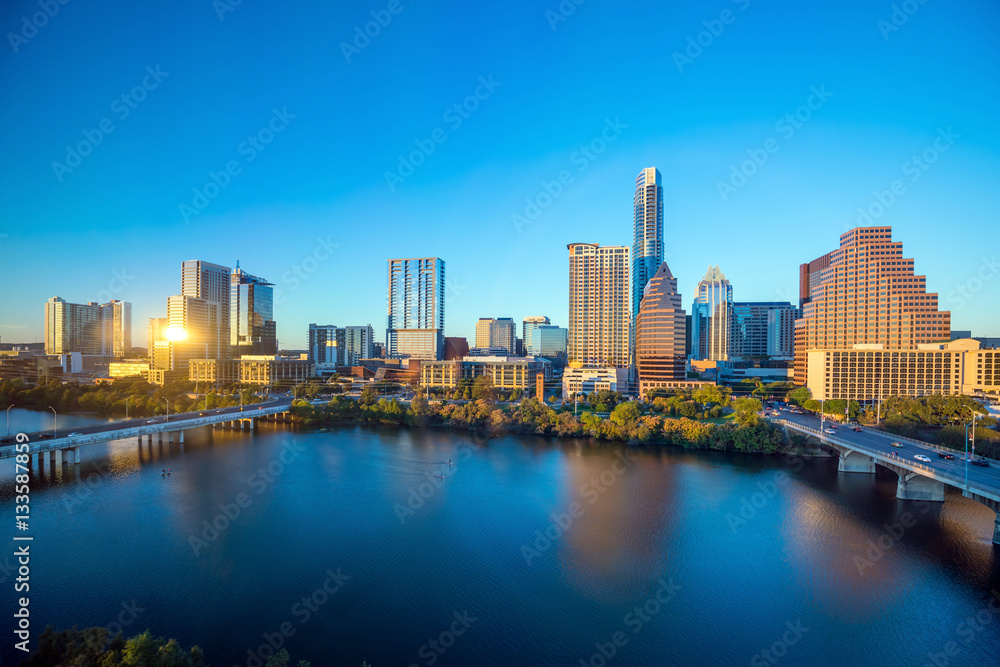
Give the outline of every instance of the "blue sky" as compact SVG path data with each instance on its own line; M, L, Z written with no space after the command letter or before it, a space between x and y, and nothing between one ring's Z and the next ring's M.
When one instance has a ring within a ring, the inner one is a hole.
M167 297L180 291L180 261L195 258L241 267L274 281L281 293L275 315L282 347L302 347L308 322L372 326L384 337L387 257L441 256L447 263L446 333L471 337L477 317L547 315L558 325L567 325L567 242L630 243L634 178L642 167L654 165L663 172L667 258L687 305L708 264L719 264L733 283L736 300L796 300L798 265L834 248L840 233L856 224L859 206L887 225L952 313L953 328L999 336L1000 266L995 263L1000 205L1000 46L994 36L1000 9L989 0L912 1L894 15L893 2L810 3L748 0L689 3L570 1L537 3L321 2L67 2L37 30L25 26L40 9L38 2L12 1L0 9L3 143L0 152L0 335L4 342L42 340L44 300L56 294L71 301L118 298L133 302L134 344L144 346L146 317L163 316ZM731 170L754 156L761 162L743 182ZM417 150L412 174L399 163ZM81 141L86 157L66 156Z

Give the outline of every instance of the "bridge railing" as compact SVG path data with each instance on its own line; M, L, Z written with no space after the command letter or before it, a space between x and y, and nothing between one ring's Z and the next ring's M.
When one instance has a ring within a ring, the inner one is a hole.
M919 461L894 457L889 453L880 451L863 444L849 442L834 435L826 434L817 429L781 419L775 420L793 428L817 434L838 446L857 451L878 460L907 469L911 469L915 472L926 472L928 476L958 488L973 492L988 498L995 498L1000 497L997 490L981 486L973 482L966 482L964 476L958 477L950 473L934 468ZM946 450L950 452L955 450Z

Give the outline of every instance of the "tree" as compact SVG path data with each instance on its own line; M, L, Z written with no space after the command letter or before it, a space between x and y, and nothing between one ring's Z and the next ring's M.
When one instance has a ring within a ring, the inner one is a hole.
M759 414L763 407L762 401L755 398L746 397L744 398L739 398L733 401L732 405L736 413L735 419L738 424L754 426L760 421Z
M496 400L497 391L490 376L482 375L474 379L471 394L471 398L475 400L483 399L489 401Z
M640 415L640 411L636 402L631 402L622 403L616 406L610 415L611 421L623 428L630 429L638 419Z

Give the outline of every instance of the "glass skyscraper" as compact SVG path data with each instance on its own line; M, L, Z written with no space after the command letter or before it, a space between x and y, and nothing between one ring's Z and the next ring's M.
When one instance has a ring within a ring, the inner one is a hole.
M677 288L677 281L665 261L646 286L636 326L636 358L641 395L645 396L648 390L686 378L685 353L686 327L686 315L682 307L682 300Z
M240 268L238 262L231 275L230 296L230 342L233 358L239 358L243 355L277 355L276 325L273 317L273 285L265 280L247 273Z
M724 361L729 359L729 348L733 297L732 286L721 270L719 266L710 267L697 287L691 315L692 324L691 347L691 358L695 360L709 360Z
M439 257L391 259L387 262L388 275L387 306L386 353L389 358L408 358L434 360L441 359L444 342L445 294L445 262Z
M636 180L634 199L634 232L632 248L632 306L631 311L633 322L638 313L645 286L659 268L663 260L663 192L660 172L654 167L642 169Z
M215 339L212 344L219 356L214 358L230 359L231 349L231 337L230 326L231 312L230 301L231 289L230 268L200 260L182 261L182 284L181 295L218 304L219 321L211 335Z
M60 354L75 352L91 355L106 355L121 358L131 353L132 338L131 323L131 303L113 300L105 304L94 302L83 304L70 303L59 297L52 297L45 303L45 349L47 354Z

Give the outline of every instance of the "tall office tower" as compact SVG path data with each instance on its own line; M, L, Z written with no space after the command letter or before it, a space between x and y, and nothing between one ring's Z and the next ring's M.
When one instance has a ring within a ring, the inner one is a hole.
M490 343L489 347L506 349L509 355L513 356L516 352L516 345L517 341L516 330L516 325L512 318L497 318L491 323L490 330Z
M219 314L219 323L214 335L215 340L214 345L219 356L211 358L227 359L231 357L231 335L230 328L231 308L230 304L231 294L231 270L227 267L199 260L182 261L182 281L181 296L189 297L217 303Z
M479 318L476 324L475 335L475 343L474 347L479 348L486 348L490 347L492 325L494 321L494 318Z
M386 353L388 357L436 360L441 358L443 350L445 311L445 262L439 258L390 259L387 263L388 270Z
M767 356L791 356L793 348L794 321L798 311L790 302L733 302L732 307L732 316L730 328L729 359L742 359Z
M357 366L360 360L372 358L373 348L373 330L372 325L340 327L333 325L324 325L310 324L308 334L308 357L318 370L333 370L338 366Z
M116 358L123 358L130 355L132 350L132 303L117 300L113 300L102 306L104 325L104 337L107 344L107 350L106 354L110 354Z
M569 306L568 355L569 361L583 364L627 368L630 364L630 334L631 312L630 289L630 249L624 246L602 246L586 243L568 244L569 256Z
M167 328L165 334L170 346L170 359L169 370L188 372L188 359L220 359L219 341L217 334L222 314L218 302L181 295L168 297L167 306Z
M841 235L839 248L824 256L829 258L828 267L819 270L819 277L809 276L808 299L803 306L801 318L796 321L795 360L795 380L797 384L807 384L807 351L815 349L849 349L855 345L881 346L884 350L916 350L918 345L950 340L950 311L938 311L938 294L926 292L926 277L914 273L913 259L903 258L901 243L892 241L891 226L855 228ZM800 284L800 293L807 287Z
M551 360L555 367L565 367L567 358L568 329L550 325L542 325L535 330L531 349L525 349L525 355L542 357Z
M682 300L677 288L677 280L672 274L666 262L663 262L645 288L635 328L636 347L635 352L640 391L640 395L667 382L682 380L686 378L685 342L686 338L686 314L682 306Z
M273 317L273 285L265 280L247 273L240 268L238 262L230 277L230 336L229 343L233 358L237 359L244 355L277 355L276 325Z
M165 318L149 318L147 330L147 343L149 356L152 356L153 345L157 341L166 341L166 330L168 327L168 320Z
M70 303L59 297L52 297L45 303L45 325L44 330L46 354L60 354L75 352L91 355L126 356L131 350L131 303L114 300L106 304L91 302L84 304Z
M697 360L710 360L723 361L729 359L729 347L732 309L732 286L718 266L708 268L705 276L698 284L692 310L691 358Z
M638 313L645 286L659 268L663 261L663 192L660 172L654 167L642 169L636 180L634 198L634 230L632 250L632 305L631 312L633 323Z
M530 350L533 348L534 334L538 327L550 325L550 319L546 316L532 316L524 318L522 322L522 337L524 349L526 354L531 354Z
M828 253L810 262L801 264L799 268L799 308L802 309L809 300L811 291L815 287L820 283L823 271L829 267L832 253Z

